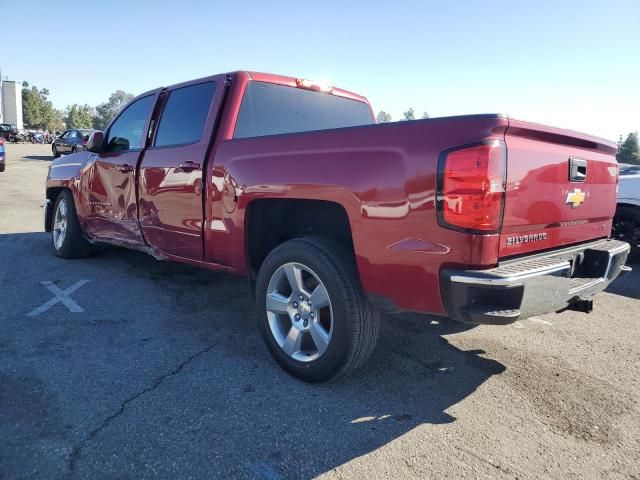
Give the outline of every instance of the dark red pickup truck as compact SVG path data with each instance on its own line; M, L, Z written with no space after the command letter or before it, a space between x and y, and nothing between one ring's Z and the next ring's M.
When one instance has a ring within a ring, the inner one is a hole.
M134 99L104 131L92 134L85 151L53 161L46 184L46 230L51 232L55 254L67 258L87 256L95 243L110 243L145 251L156 257L249 277L255 293L260 330L271 353L287 371L309 382L336 378L363 363L376 344L380 311L420 311L473 323L506 324L522 318L569 308L590 311L593 296L624 271L629 244L609 239L615 207L618 176L615 144L587 135L514 120L500 115L473 115L375 125L373 113L365 97L301 79L243 71L209 77L147 92Z

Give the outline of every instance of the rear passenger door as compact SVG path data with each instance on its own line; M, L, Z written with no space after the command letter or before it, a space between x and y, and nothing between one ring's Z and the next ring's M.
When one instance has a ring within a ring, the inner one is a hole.
M207 154L211 145L221 101L225 87L225 76L219 75L207 79L184 83L170 88L163 92L163 104L153 136L152 143L146 152L140 166L138 187L139 209L139 219L146 242L165 254L191 259L199 260L203 259L203 176Z

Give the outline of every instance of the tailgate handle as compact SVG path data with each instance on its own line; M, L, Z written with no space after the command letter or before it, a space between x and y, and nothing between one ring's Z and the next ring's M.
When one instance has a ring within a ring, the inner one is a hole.
M571 157L569 160L569 180L573 182L583 182L586 180L587 170L587 161L584 159Z

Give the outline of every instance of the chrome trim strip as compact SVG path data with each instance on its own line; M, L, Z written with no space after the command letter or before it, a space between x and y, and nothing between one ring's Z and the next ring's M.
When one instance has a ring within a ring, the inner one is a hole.
M551 267L547 267L543 269L537 269L518 275L507 277L489 277L490 273L488 271L486 276L454 275L451 276L451 282L488 285L499 286L512 286L521 281L526 280L532 277L550 275L565 270L570 270L570 265L568 261L564 261L562 264L558 264ZM477 271L482 274L484 271Z
M65 163L63 164L59 164L51 165L50 169L56 168L68 166L79 166L83 164L79 163Z
M570 270L571 266L568 260L563 260L553 265L549 266L534 268L525 271L519 274L508 276L499 276L493 273L499 266L494 269L487 270L469 271L464 274L456 274L451 276L450 281L458 283L497 286L513 286L523 281L534 277L551 275L564 270ZM606 270L603 277L595 278L590 282L570 290L570 294L577 293L595 286L609 278L609 274L613 260L617 256L631 250L629 244L621 244L609 249L602 249L609 254L609 258ZM575 250L585 250L601 244L605 245L610 240L607 240L586 246L576 247ZM547 257L552 258L559 254L555 252ZM511 265L519 262L515 261L507 263ZM569 276L566 276L567 280L571 280ZM573 248L568 251L575 251ZM562 253L566 254L567 250ZM523 262L529 259L524 259Z
M569 290L569 294L572 295L583 291L591 288L601 283L605 282L605 277L599 277L601 278L596 278L592 281L578 287Z

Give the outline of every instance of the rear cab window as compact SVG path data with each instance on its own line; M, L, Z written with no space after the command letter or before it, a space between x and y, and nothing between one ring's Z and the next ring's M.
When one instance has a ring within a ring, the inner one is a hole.
M331 129L373 124L374 120L369 105L363 102L322 92L258 81L250 81L246 87L235 128L234 138L243 138Z

